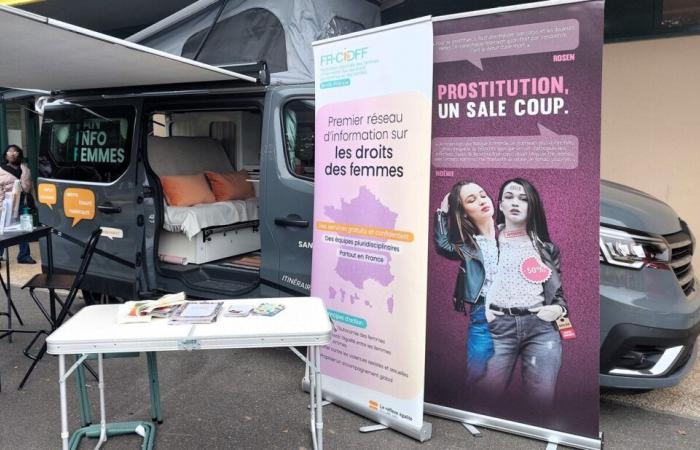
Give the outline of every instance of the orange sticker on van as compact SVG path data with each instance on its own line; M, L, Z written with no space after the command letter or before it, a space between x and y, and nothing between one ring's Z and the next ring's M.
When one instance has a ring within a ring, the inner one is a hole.
M38 186L38 199L39 203L46 204L51 210L53 205L57 204L57 190L56 185L48 183L40 183Z
M73 227L82 220L89 220L94 219L96 207L95 206L95 196L94 192L88 189L80 188L69 188L64 191L63 200L64 213L66 217L73 218Z

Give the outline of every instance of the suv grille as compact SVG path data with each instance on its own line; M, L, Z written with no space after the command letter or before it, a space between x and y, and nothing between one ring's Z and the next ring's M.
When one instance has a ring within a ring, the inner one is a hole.
M672 250L670 265L675 273L682 288L686 296L690 296L695 290L695 283L694 274L692 266L692 258L693 252L691 238L684 232L679 232L665 237Z

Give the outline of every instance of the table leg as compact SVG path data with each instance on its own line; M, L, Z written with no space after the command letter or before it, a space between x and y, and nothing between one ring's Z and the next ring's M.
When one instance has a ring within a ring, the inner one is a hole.
M50 230L49 232L46 236L47 248L47 259L48 259L47 263L48 275L53 275L53 264L52 241L52 233Z
M100 438L94 450L98 450L107 439L105 409L104 382L103 358L103 354L99 353L97 354L98 362L98 366L99 384L98 382L100 401Z
M51 330L55 332L56 326L56 295L54 289L49 289L49 297L50 315L49 313L51 324Z
M11 296L10 271L10 264L9 247L5 251L7 256L6 261L6 277L7 285L5 291L8 307L7 305L8 319L8 329L12 330L12 310L14 307ZM13 336L11 332L8 337L8 342L11 343L13 342Z
M46 235L47 253L47 273L50 278L53 274L54 269L53 266L52 239L52 231L48 231L50 232ZM54 332L56 328L56 295L54 289L49 289L50 314L52 323L51 327Z
M67 402L65 380L64 376L65 374L65 354L59 354L59 384L60 396L61 428L62 450L69 450L68 440L69 436L68 428L67 409Z
M317 440L318 450L323 450L323 420L322 415L323 413L322 408L323 404L322 393L322 377L320 369L320 364L321 360L320 355L320 346L312 346L314 349L314 358L313 362L315 367L316 377L316 381L315 385L316 391L316 415L315 419L317 434Z
M312 446L314 450L317 450L317 440L315 424L316 422L316 401L315 397L316 393L316 372L311 366L315 359L314 352L315 350L313 346L307 346L307 359L306 363L309 374L309 397L310 405L309 403L310 417L310 430L312 437Z

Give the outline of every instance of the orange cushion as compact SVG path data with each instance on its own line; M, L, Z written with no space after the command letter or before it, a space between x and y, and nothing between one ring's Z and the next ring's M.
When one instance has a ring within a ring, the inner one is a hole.
M208 184L204 174L200 173L195 175L171 176L161 176L160 179L164 192L167 203L171 206L191 206L204 203L214 203L216 199Z
M231 173L219 173L207 171L205 173L215 197L216 201L237 200L244 200L255 196L254 188L251 182L247 181L249 174L245 169L240 171Z

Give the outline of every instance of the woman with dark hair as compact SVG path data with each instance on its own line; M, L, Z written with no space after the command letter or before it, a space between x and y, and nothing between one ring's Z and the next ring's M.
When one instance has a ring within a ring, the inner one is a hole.
M16 181L20 180L22 192L20 199L20 211L24 208L27 203L27 197L31 194L32 188L31 173L29 168L23 161L23 151L18 145L8 145L4 152L2 164L0 164L0 210L2 207L5 194L11 192ZM35 264L36 262L30 255L29 243L24 242L19 244L19 250L17 258L18 263L23 264Z
M482 187L472 181L462 181L455 184L443 200L440 209L436 212L434 234L436 244L443 255L461 261L452 301L455 309L466 314L465 303L469 304L469 326L466 346L467 360L467 380L472 387L485 376L487 362L493 353L493 346L485 315L485 297L494 277L497 266L498 256L493 219L494 210L492 202Z
M562 355L561 339L554 322L567 313L561 282L559 249L550 241L544 209L538 191L526 179L516 178L503 183L499 193L499 204L496 222L499 229L499 258L497 274L486 299L488 325L494 342L494 354L488 364L488 383L499 395L506 389L517 361L520 357L523 388L525 398L545 407L553 401Z

